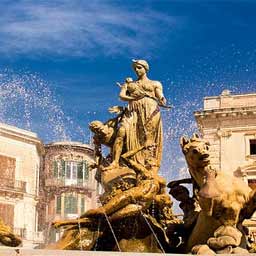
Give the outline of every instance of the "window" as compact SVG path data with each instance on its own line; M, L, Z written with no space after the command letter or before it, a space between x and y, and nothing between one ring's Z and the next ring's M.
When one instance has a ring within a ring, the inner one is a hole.
M65 176L65 162L64 160L56 161L56 159L53 163L53 173L54 177L59 178L61 178Z
M64 178L66 186L67 185L83 185L85 181L89 179L89 170L87 161L69 161L59 160L53 162L53 174L56 178L60 179Z
M77 196L71 195L67 195L65 196L64 205L64 213L67 214L77 214Z
M85 199L83 196L81 199L81 214L85 212Z
M83 168L84 170L83 166L83 162L79 162L77 165L78 179L83 179Z
M55 198L55 213L58 214L63 214L63 212L66 217L70 217L71 216L66 216L70 214L75 215L84 213L87 205L86 197L84 195L73 192L74 193L64 193L61 195L57 195Z
M87 180L89 179L89 166L87 162L88 161L83 161L83 165L84 179Z
M13 228L14 224L14 205L2 203L0 203L0 214L2 221L3 219L4 224L5 224Z
M54 161L53 164L54 173L54 177L58 177L58 162L56 161Z
M14 158L9 157L1 155L0 156L0 180L1 184L7 187L13 188L15 185L15 175L16 159Z
M64 168L65 172L65 178L70 179L71 179L71 162L65 162Z
M250 142L250 155L256 155L256 139L251 139Z
M56 199L56 214L61 214L61 196L57 196Z
M77 178L77 170L78 168L77 167L78 163L77 162L73 162L73 164L72 168L73 166L72 171L72 179L76 180Z
M248 184L251 189L256 189L256 179L248 179Z

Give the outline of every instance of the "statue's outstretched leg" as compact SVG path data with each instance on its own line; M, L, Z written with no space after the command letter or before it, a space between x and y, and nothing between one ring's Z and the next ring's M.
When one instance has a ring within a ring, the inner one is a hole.
M104 168L104 170L108 170L116 168L120 167L119 166L119 162L123 147L125 134L125 128L121 126L118 131L117 134L117 136L114 143L112 152L113 158L112 162L108 167Z

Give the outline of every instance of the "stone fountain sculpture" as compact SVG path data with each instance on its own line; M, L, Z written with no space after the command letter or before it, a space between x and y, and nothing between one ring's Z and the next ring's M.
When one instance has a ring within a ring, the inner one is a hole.
M244 219L250 218L256 209L256 191L250 189L248 185L244 183L241 179L231 176L224 172L218 172L211 167L209 159L209 143L201 138L195 133L191 139L182 137L180 141L181 147L186 159L191 177L190 181L193 185L194 195L193 199L187 200L187 204L193 205L197 204L201 207L197 212L195 220L195 214L191 214L196 211L190 205L187 210L190 214L190 218L186 221L188 225L182 227L188 231L185 240L184 252L191 252L194 254L202 254L213 255L217 253L249 253L246 249L246 233L242 223ZM170 193L173 194L180 187L180 184L189 182L188 179L171 182L167 185L171 188Z
M109 250L150 252L162 252L172 243L167 236L165 230L170 223L180 223L180 220L175 217L172 211L172 202L166 192L166 181L158 175L162 154L162 123L160 107L167 107L161 83L157 81L150 80L147 76L149 65L145 60L133 60L133 68L138 78L135 82L131 78L127 78L124 84L120 85L120 99L129 103L124 107L115 106L108 110L112 113L116 113L115 117L103 123L99 121L94 121L90 124L90 128L94 134L94 138L97 173L97 180L101 182L105 192L100 198L101 207L87 211L78 220L53 223L56 227L65 226L67 228L63 236L52 248L62 249ZM102 144L110 148L110 153L107 157L103 157L101 152Z
M234 177L227 178L224 173L219 173L212 169L209 162L209 145L196 134L191 139L181 138L181 146L189 167L191 179L169 182L170 194L180 202L180 206L184 213L183 221L173 214L171 198L166 193L166 181L158 175L162 154L162 122L160 108L167 107L161 83L157 81L150 80L147 76L149 65L145 60L133 60L133 68L137 76L137 81L127 78L124 84L120 85L120 99L127 102L125 107L116 106L112 107L108 110L116 116L106 122L96 121L91 122L89 127L94 134L95 154L97 173L95 178L103 185L104 193L100 197L101 206L86 212L74 220L58 221L53 224L55 228L65 227L64 234L58 242L47 247L54 249L114 251L155 252L191 252L195 254L204 254L245 252L245 235L243 234L242 221L251 216L255 209L255 193L245 183ZM189 198L189 192L182 184L192 182L194 195ZM108 155L104 157L102 151L102 146L107 146L110 150Z
M14 234L11 228L5 224L4 223L2 219L0 217L0 244L6 246L15 247L21 245L22 241L21 238Z

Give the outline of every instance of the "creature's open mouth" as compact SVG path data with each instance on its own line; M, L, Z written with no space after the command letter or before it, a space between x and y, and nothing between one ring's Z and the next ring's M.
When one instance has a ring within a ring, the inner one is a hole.
M209 154L204 154L200 156L199 160L206 162L210 161L209 160Z

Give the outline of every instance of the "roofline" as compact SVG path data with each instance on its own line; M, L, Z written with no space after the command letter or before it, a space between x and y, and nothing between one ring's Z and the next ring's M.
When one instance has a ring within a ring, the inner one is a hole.
M87 144L84 144L80 142L74 141L58 141L60 142L55 142L49 143L44 145L45 148L60 147L67 147L78 148L88 150L93 152L94 150L94 149L91 145Z
M41 155L45 153L45 148L58 147L67 147L78 148L89 151L93 153L94 151L94 147L88 144L84 144L80 142L74 141L61 141L45 144L39 139L37 134L33 132L25 130L25 129L18 128L14 126L3 123L0 122L0 135L4 135L4 136L25 142L36 145L39 154Z
M38 137L36 133L23 129L19 128L15 126L10 125L3 123L0 122L0 128L1 130L10 131L18 135L22 136L22 135L27 137L30 138L37 138L38 140Z
M0 123L0 135L3 135L7 137L12 138L25 142L30 143L36 145L37 149L39 154L43 154L44 152L43 142L39 139L36 133L19 128L18 128L14 126L3 123Z
M220 114L227 113L225 114L241 113L256 114L256 106L252 106L248 107L238 107L222 108L210 109L194 111L194 115L195 117L207 114Z
M209 96L202 98L205 100L210 99L214 99L222 97L243 97L252 96L256 96L256 93L249 93L245 94L233 94L223 95L213 96Z

